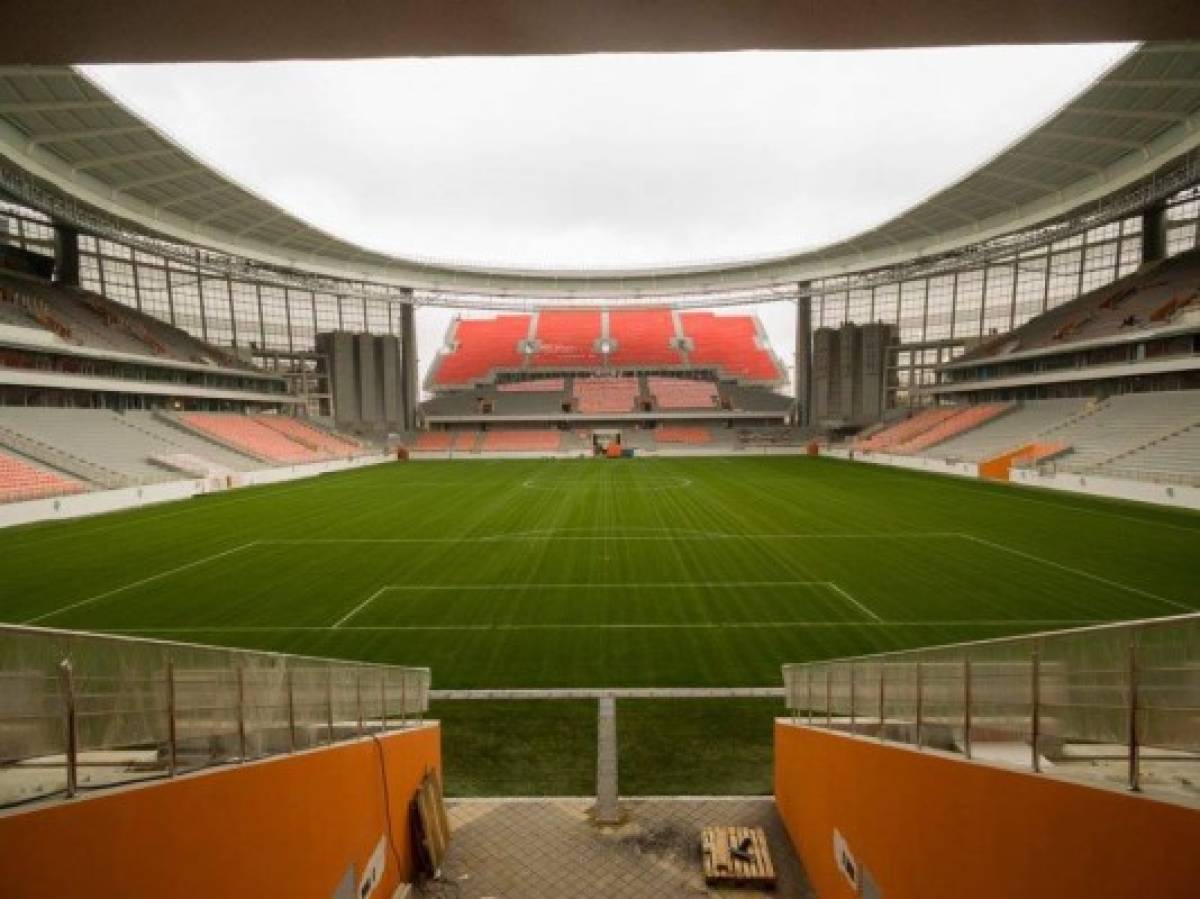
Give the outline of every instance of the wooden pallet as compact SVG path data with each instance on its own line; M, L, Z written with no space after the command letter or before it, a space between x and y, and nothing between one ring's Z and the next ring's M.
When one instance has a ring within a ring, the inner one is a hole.
M705 828L701 831L701 848L705 882L710 886L739 889L775 889L776 877L764 831L761 827L744 827L714 826ZM733 852L747 840L751 841L748 848L749 860L737 858Z

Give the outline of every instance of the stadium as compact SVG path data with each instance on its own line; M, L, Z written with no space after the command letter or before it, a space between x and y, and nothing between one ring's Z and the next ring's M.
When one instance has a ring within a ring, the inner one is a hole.
M1200 875L1200 171L1200 19L1170 4L1014 4L971 14L939 1L885 22L852 9L799 12L768 0L695 14L685 3L611 3L583 17L534 1L459 19L435 4L366 4L356 17L302 2L302 16L267 1L274 29L252 28L245 9L186 1L169 24L147 3L99 12L54 2L13 16L14 39L0 43L0 894L5 896L622 897L1192 897ZM1051 115L927 197L860 232L783 255L631 268L468 264L391 254L333 234L244 186L88 74L84 64L839 49L1138 41Z

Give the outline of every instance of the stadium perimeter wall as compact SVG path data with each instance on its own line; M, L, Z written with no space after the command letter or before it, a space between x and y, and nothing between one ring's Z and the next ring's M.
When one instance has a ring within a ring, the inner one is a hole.
M804 726L780 718L775 725L775 795L777 806L816 892L824 899L849 899L862 895L901 899L1010 899L1021 896L1067 899L1190 899L1200 879L1200 810L1154 800L1132 793L1071 782L948 755ZM842 868L848 855L861 878L869 877L875 890L855 888ZM846 854L834 847L840 838Z
M454 460L463 461L480 460L496 461L526 459L594 459L594 453L588 449L552 452L466 452L409 450L409 458L413 461L439 461ZM712 457L783 456L807 455L806 447L775 447L715 448L708 449L701 448L645 450L640 448L635 451L638 458L673 457Z
M1025 486L1087 495L1102 498L1142 502L1200 511L1200 488L1181 485L1172 485L1143 481L1124 480L1066 473L1043 473L1030 469L1010 469L1008 482ZM855 451L852 459L848 450L841 448L821 447L820 456L858 463L864 463L966 477L979 477L979 467L976 463L951 462L933 458L900 456Z
M414 852L409 831L408 805L426 770L441 768L441 732L436 722L409 730L259 761L0 813L0 892L8 899L85 896L89 899L127 899L132 896L168 896L180 899L260 897L389 899L398 886L413 879ZM364 878L374 870L374 887L364 892Z
M53 520L65 520L158 504L226 490L284 482L393 461L390 455L373 455L344 460L337 460L239 473L232 485L219 479L191 479L0 505L0 528Z

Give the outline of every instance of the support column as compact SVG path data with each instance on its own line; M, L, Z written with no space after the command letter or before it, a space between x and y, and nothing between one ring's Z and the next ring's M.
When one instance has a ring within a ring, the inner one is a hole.
M404 429L409 431L416 429L416 416L419 393L418 364L414 306L411 302L401 305L401 356L402 412Z
M1143 264L1163 259L1166 255L1167 219L1165 204L1161 202L1144 211L1142 217L1142 255L1141 260Z
M796 402L796 411L795 420L797 425L806 426L812 424L812 335L811 310L812 296L806 292L810 285L805 281L799 285L800 294L797 299L794 369Z
M53 281L64 286L77 287L80 283L78 232L74 227L55 220L53 227L55 256L53 275Z
M598 699L597 760L597 799L594 811L594 820L599 824L620 824L620 814L618 802L618 754L616 720L616 699L610 696Z

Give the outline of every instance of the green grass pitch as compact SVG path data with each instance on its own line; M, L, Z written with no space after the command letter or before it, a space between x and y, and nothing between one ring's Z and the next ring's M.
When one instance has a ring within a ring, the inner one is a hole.
M810 458L463 462L396 464L83 520L0 531L0 620L427 666L437 687L715 686L777 685L781 663L1183 612L1200 607L1195 567L1200 554L1200 515ZM460 792L589 792L594 709L587 705L453 703L435 710L445 720L450 786ZM768 753L773 702L716 701L685 707L630 701L620 717L625 786L638 792L744 792L768 788L762 765L744 757L751 746ZM669 763L676 730L702 742L693 782ZM753 776L711 777L733 759Z

